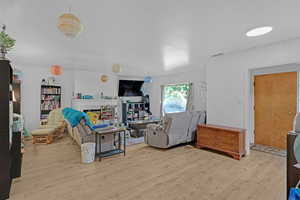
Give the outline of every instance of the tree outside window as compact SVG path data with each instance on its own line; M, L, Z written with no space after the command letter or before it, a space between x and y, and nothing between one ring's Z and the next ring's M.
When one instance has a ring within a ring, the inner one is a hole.
M184 112L188 109L187 108L190 92L190 87L191 87L189 83L184 83L182 84L177 84L167 85L163 86L162 101L162 105L163 113L171 113Z

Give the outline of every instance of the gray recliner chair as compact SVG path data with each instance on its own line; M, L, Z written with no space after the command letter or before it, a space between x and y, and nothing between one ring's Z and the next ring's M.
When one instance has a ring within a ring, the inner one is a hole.
M166 115L163 120L163 125L152 124L148 125L145 136L145 143L151 146L161 148L168 148L180 144L189 142L194 141L196 133L197 128L197 124L206 123L206 111L195 111L193 112L187 112L167 114Z

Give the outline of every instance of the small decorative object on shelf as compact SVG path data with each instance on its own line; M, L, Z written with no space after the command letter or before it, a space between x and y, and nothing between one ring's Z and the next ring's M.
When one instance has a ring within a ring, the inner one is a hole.
M76 96L77 99L82 99L82 93L77 93Z
M2 27L2 30L0 34L0 60L6 60L6 57L5 57L8 51L10 51L14 46L16 41L9 36L9 35L5 33L6 27L4 24Z
M47 85L47 83L45 79L42 79L41 85Z
M52 110L57 109L61 107L61 88L60 86L48 85L42 85L41 88L41 114L40 116L41 122L46 119L47 119L49 114Z
M55 77L48 77L47 80L47 85L55 85L56 83Z

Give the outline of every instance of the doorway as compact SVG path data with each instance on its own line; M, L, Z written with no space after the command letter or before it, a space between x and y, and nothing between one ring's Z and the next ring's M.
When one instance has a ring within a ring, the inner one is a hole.
M297 111L297 72L284 72L286 73L267 74L254 76L254 134L255 144L263 145L267 146L274 147L285 150L286 148L286 139L288 131L293 130L293 121Z

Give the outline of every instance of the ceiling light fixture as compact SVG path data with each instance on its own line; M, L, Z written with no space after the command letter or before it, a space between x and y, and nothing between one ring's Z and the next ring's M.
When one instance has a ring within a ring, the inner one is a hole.
M70 13L66 13L62 15L59 18L57 26L60 31L66 36L72 38L76 37L82 30L83 28L81 23L79 19L74 15Z
M83 26L81 23L80 19L73 14L71 12L71 6L70 4L69 10L69 12L63 14L59 17L57 26L60 31L66 36L70 38L74 38L82 31L83 27ZM69 2L70 3L71 5L71 2Z
M255 37L264 35L270 33L273 29L273 27L269 26L265 26L263 27L259 27L249 30L246 34L247 37Z

